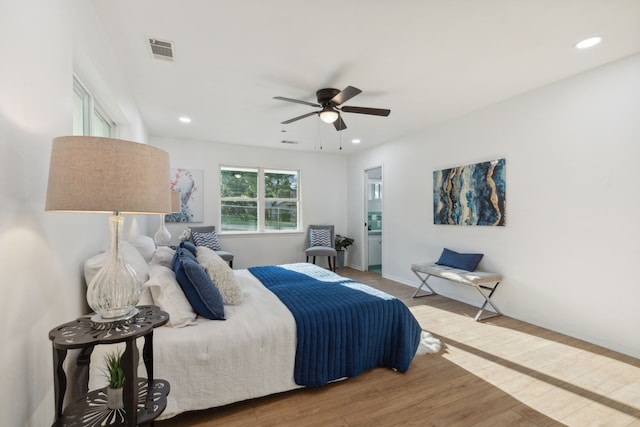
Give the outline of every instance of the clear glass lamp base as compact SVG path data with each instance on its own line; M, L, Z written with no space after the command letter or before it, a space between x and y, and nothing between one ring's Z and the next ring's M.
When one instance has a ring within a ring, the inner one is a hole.
M93 327L97 329L103 329L112 327L117 326L129 324L134 322L135 318L139 313L139 310L134 306L129 312L123 315L116 317L112 317L106 318L101 315L102 314L96 313L90 318L93 323Z
M161 224L159 228L155 234L153 239L157 246L169 246L171 242L171 234L167 229L165 225L165 216L164 213L161 217Z
M137 314L136 304L140 301L142 285L137 276L135 271L126 261L120 250L120 237L124 220L123 216L115 215L109 218L111 233L111 245L104 265L89 284L87 291L87 301L89 305L97 314L91 318L95 323L104 325L116 323L125 323Z

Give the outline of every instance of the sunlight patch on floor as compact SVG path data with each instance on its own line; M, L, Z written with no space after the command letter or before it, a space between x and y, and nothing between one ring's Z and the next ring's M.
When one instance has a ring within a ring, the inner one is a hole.
M498 325L505 319L485 322L474 322L472 310L467 313L456 313L437 307L422 305L410 308L424 329L440 338L444 344L441 356L496 387L535 410L564 424L577 426L598 425L627 426L640 419L640 368L591 350L597 346L568 338L569 344L565 344L555 339L559 334L539 328L521 331Z

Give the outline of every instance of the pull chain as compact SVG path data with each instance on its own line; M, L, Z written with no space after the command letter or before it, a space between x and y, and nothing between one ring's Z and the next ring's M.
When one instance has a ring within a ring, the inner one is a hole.
M320 127L320 121L318 120L316 121L317 125L318 133L319 146L320 150L323 150L322 143L322 139Z

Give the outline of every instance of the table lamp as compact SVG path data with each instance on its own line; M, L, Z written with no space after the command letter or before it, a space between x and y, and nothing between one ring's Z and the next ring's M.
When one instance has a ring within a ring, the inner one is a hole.
M140 214L152 214L165 213L170 210L171 200L168 192L170 171L168 153L153 146L119 139L83 136L66 136L53 139L45 211L112 213L109 219L110 233L110 247L105 264L88 285L87 302L96 313L91 319L96 323L119 323L132 319L138 312L135 306L140 299L142 286L134 270L125 260L120 250L124 219L121 213Z
M168 246L171 241L171 236L170 232L166 229L165 223L166 215L162 213L161 218L161 223L159 228L154 235L154 241L157 246ZM175 191L169 191L171 199L171 212L167 213L175 213L180 212L181 208L180 203L180 193Z

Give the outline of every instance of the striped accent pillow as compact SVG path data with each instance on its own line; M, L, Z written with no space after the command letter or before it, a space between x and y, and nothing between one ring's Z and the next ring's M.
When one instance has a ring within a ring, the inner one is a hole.
M216 231L213 231L205 233L193 231L192 234L192 238L196 246L204 246L209 248L215 251L221 251L221 245L218 237Z
M333 247L331 240L331 234L330 229L310 229L310 247L318 246L329 247Z

